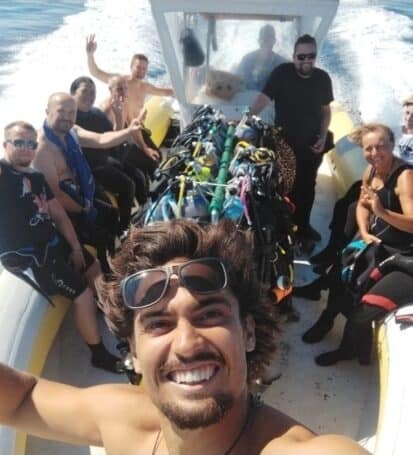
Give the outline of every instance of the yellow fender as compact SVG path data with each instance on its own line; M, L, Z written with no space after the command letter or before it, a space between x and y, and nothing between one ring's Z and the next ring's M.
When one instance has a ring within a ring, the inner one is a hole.
M170 104L165 97L157 96L153 96L145 103L145 107L147 110L147 115L144 123L146 128L151 131L151 138L157 147L159 147L163 141L168 131L170 125L173 111Z
M348 134L353 131L354 125L349 115L342 106L337 103L332 103L331 107L332 111L332 120L330 125L330 129L334 135L335 147L325 155L330 167L335 186L338 193L341 197L356 180L360 180L366 165L361 149L355 144L348 139Z

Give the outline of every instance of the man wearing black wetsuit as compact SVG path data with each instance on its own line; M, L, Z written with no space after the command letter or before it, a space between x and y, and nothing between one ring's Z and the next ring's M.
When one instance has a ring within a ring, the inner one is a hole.
M32 125L24 122L14 122L6 126L4 144L5 158L0 161L0 205L4 214L0 219L0 259L6 269L21 276L27 269L31 270L38 285L45 294L52 295L59 294L74 301L75 322L80 335L92 351L91 363L96 367L115 372L118 359L108 352L102 343L99 333L94 296L92 289L94 281L100 273L99 263L80 245L73 227L65 211L54 196L43 175L30 167L37 145L37 134Z
M106 190L111 192L115 195L119 209L119 230L122 232L127 229L129 225L135 192L135 184L133 180L121 170L121 164L110 156L111 149L98 149L87 147L81 147L90 166L93 175L98 183ZM105 114L99 109L93 106L96 96L96 89L93 80L88 77L79 77L71 83L70 91L77 103L77 107L76 124L87 130L102 133L113 130L113 126ZM100 198L105 197L97 186L97 190Z

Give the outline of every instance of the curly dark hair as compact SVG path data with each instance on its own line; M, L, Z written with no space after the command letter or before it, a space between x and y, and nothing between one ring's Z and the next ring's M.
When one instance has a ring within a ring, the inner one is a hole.
M250 384L261 375L265 366L269 364L276 349L277 321L275 308L269 290L264 288L257 276L257 267L254 255L254 237L252 232L238 229L232 221L224 220L215 225L201 226L191 219L177 219L162 223L158 223L142 228L132 228L120 251L111 261L112 274L110 278L99 280L98 289L101 303L109 328L118 336L125 339L132 337L133 328L134 311L124 305L119 284L123 278L138 271L159 266L178 257L185 257L193 259L205 257L218 257L225 263L228 274L228 284L238 301L241 320L245 321L246 315L251 315L255 323L256 346L253 352L247 352L248 380Z

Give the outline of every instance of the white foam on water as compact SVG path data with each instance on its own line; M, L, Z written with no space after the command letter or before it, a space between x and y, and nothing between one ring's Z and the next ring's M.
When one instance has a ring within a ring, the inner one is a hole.
M146 53L150 59L150 76L158 84L169 85L169 77L164 71L163 60L148 0L86 0L85 11L66 17L62 26L54 32L25 44L15 47L15 55L11 62L0 66L0 85L5 87L0 100L0 128L13 120L22 119L29 121L37 127L41 125L48 96L55 91L67 91L73 79L81 75L88 75L85 48L85 39L88 34L95 33L98 44L96 59L100 68L113 72L128 73L131 55L138 52ZM363 121L378 120L386 123L397 128L401 118L400 102L412 92L413 59L411 59L411 43L413 39L413 21L405 16L387 11L372 0L345 0L340 3L339 11L327 40L332 46L340 64L334 58L330 58L322 53L320 63L332 74L336 98L345 102L355 110L360 111ZM105 85L97 81L97 101L101 100L107 94Z
M413 92L413 84L411 75L413 74L413 61L411 57L413 36L413 25L412 18L386 10L373 1L363 0L345 0L341 5L328 38L336 45L347 74L336 74L336 93L359 111L364 122L373 121L378 121L389 124L393 128L398 129L401 121L401 102ZM331 71L334 75L334 66L331 64Z
M128 74L131 55L140 52L147 54L150 60L150 74L154 69L159 75L162 71L163 63L148 2L144 0L86 0L86 11L66 17L62 26L54 32L16 48L14 60L0 68L0 84L5 86L0 102L0 128L10 122L19 119L28 121L39 127L43 120L48 96L55 91L68 91L71 83L76 77L89 74L86 61L85 40L88 34L95 33L98 46L95 56L98 64L103 70ZM107 89L104 84L97 81L97 101L106 97ZM168 84L167 74L162 74L156 78L158 84Z

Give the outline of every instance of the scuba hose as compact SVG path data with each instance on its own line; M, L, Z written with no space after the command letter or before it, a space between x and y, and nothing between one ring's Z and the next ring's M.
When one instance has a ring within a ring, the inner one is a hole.
M222 186L227 182L228 174L228 170L232 155L234 144L235 132L235 128L233 124L229 124L224 145L224 150L222 154L216 183L221 184L214 190L214 195L209 206L209 212L211 215L211 222L215 224L218 222L220 213L222 209L225 196L225 188Z
M177 207L177 217L180 218L182 217L182 208L184 196L186 185L186 179L184 175L180 175L179 178L179 191Z

